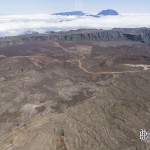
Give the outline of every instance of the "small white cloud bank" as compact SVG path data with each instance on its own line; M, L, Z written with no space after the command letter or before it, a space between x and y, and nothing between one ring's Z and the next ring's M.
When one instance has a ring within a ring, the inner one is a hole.
M8 15L0 16L0 36L13 36L22 34L35 32L44 33L50 31L64 31L73 29L88 28L104 29L121 28L131 28L146 27L150 28L150 14L124 14L116 16L103 16L99 17L85 16L79 16L81 17L73 16L61 16L44 14L41 14L37 15Z

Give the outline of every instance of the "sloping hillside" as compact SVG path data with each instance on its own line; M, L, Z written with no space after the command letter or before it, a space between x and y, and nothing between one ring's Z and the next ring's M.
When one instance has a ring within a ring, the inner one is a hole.
M150 96L149 92L150 86L150 46L145 43L137 41L124 40L120 41L84 41L68 41L56 40L48 38L42 39L38 36L16 43L18 37L12 38L13 44L1 45L0 50L0 150L121 150L148 150L150 147L148 143L140 141L139 136L140 129L150 129L150 100Z

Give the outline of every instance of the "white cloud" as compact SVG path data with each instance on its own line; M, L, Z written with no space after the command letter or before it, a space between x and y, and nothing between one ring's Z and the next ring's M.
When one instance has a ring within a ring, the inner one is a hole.
M65 30L75 29L84 28L92 28L103 29L120 28L124 28L131 27L129 28L142 27L150 27L150 14L124 14L117 16L103 16L99 18L96 18L88 16L79 17L71 16L67 17L63 16L57 16L45 14L41 14L37 15L18 15L0 16L0 36L15 35L22 34L26 32L27 31L31 31L44 32L54 30L54 31Z

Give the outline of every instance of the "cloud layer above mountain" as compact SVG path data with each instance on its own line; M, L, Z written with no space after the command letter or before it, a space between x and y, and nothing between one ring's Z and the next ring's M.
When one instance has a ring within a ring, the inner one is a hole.
M79 16L81 17L75 16L59 16L43 14L39 14L41 15L16 15L4 16L0 16L0 36L6 36L17 35L26 33L35 32L43 33L49 31L61 31L73 29L88 28L106 29L117 28L129 28L146 27L150 27L150 14L124 14L116 16L103 16L99 17L87 16Z

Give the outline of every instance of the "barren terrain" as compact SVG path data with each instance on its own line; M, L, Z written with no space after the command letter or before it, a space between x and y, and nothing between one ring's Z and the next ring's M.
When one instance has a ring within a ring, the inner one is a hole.
M4 38L0 40L0 150L146 150L150 149L149 143L140 141L139 136L140 129L150 129L150 58L149 33L137 29L130 31L123 29L117 29L117 34L110 31L98 34L99 38L90 40L90 36L95 37L96 31L75 31L71 40L68 40L68 34L70 39L70 33L67 32L64 40L64 33L57 33L57 37L54 33L48 35L38 35ZM127 34L129 38L120 36L120 31ZM81 36L81 32L85 38L77 40L74 36L77 37ZM146 41L134 38L140 35ZM90 34L89 39L86 39L87 33Z

